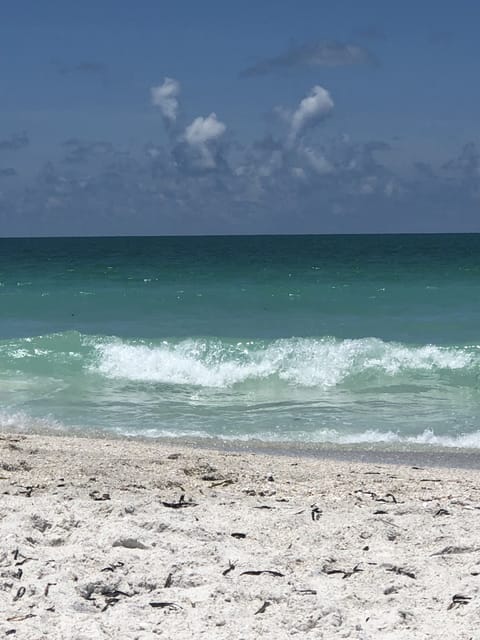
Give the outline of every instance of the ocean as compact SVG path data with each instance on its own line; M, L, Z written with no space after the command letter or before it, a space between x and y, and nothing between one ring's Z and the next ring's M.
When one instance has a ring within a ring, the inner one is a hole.
M292 444L418 445L480 447L480 234L454 235L158 237L0 239L0 429L11 430L123 434L133 436L210 438Z

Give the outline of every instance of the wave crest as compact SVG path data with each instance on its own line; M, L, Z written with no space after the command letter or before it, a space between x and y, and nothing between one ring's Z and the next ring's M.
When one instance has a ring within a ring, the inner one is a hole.
M366 379L395 379L428 374L441 374L470 370L477 363L476 348L467 349L430 345L415 347L394 343L387 343L375 338L352 340L293 338L271 342L247 341L232 343L215 340L187 340L176 343L165 341L160 344L132 344L120 341L103 342L96 345L98 357L94 365L96 371L109 378L120 378L136 381L221 388L261 380L276 380L295 386L329 388L348 382L353 383Z

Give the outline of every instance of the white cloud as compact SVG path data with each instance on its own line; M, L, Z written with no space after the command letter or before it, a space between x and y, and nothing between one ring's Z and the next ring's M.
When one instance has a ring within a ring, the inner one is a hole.
M200 163L203 168L214 168L216 165L214 155L210 146L216 142L226 131L226 125L217 118L216 114L212 112L208 117L198 117L189 125L185 128L184 138L187 144L192 148L197 151L200 159Z
M180 93L180 84L177 80L167 77L166 77L161 85L150 88L152 105L159 107L164 117L170 124L174 124L176 122L179 105L178 97Z
M334 170L332 163L327 159L323 153L317 152L314 149L306 147L303 151L304 156L313 170L319 175L324 175L332 173Z
M311 90L310 94L301 101L297 109L291 116L291 127L289 137L290 144L292 144L299 135L306 129L314 126L320 121L330 114L334 107L334 103L328 91L319 85L315 85Z
M212 140L216 139L222 135L226 130L225 124L219 121L215 113L211 113L207 118L198 117L185 129L185 140L191 145L200 145L205 144Z

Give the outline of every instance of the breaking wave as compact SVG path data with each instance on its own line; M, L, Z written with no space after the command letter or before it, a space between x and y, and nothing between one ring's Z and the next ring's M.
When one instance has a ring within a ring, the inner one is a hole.
M480 447L480 346L409 345L370 338L340 340L332 337L234 341L215 338L193 338L182 340L132 340L108 336L88 336L74 331L0 342L0 428L6 430L103 430L120 434L171 437L179 436L280 442L407 446Z
M332 338L291 338L271 342L247 341L232 343L219 340L190 339L176 343L165 341L160 344L130 344L122 341L100 342L94 346L99 356L91 366L104 376L137 381L222 388L249 382L258 382L275 379L295 386L327 389L346 383L360 383L365 380L381 379L387 383L400 378L406 381L410 378L418 380L422 375L442 377L463 374L464 378L478 369L479 353L476 346L468 348L441 347L433 345L415 346L384 342L378 339L336 340Z

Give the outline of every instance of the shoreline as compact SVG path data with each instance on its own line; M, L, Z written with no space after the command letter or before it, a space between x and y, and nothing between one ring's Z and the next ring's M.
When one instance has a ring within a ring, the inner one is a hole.
M471 638L478 628L480 604L480 550L477 533L480 504L480 472L472 469L409 466L287 455L194 448L180 443L12 433L0 435L0 538L0 630L21 639L88 640L127 638L146 640L157 638L239 640L298 638L406 639Z
M251 454L259 454L275 457L279 456L286 457L304 458L314 460L328 460L349 463L380 464L398 466L414 466L422 464L426 467L432 467L480 470L480 450L455 447L436 447L429 445L410 447L404 445L400 446L367 445L340 444L336 445L331 443L319 444L306 444L282 442L275 443L256 440L245 441L233 440L226 441L219 439L177 439L157 438L157 442L172 445L177 441L185 446L207 451L233 452Z
M423 465L427 467L438 467L480 470L480 448L472 448L424 444L352 443L345 444L335 443L304 443L284 441L275 442L252 439L248 440L224 439L217 437L191 437L185 436L173 437L137 435L127 435L103 429L82 430L74 428L62 430L50 428L42 428L31 430L20 429L16 430L10 427L6 430L0 428L0 435L24 435L66 438L83 438L89 440L122 441L164 445L170 447L179 446L206 451L260 454L271 456L294 457L318 460L332 460L342 462L360 462L374 464L401 465Z

